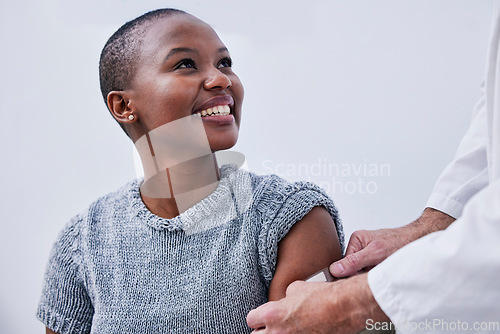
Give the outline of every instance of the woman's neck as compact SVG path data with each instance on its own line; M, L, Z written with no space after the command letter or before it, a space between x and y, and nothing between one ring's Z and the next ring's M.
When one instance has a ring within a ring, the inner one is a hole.
M155 214L161 217L169 219L178 215L202 200L214 191L218 184L220 178L218 165L214 153L186 161L167 168L164 170L155 170L144 168L144 182L141 186L141 196L143 201L148 209Z

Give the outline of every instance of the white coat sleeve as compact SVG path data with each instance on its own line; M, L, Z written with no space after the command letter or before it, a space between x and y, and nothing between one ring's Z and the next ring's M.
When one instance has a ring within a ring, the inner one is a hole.
M399 333L496 333L500 331L500 178L483 189L467 203L461 218L454 222L448 229L428 235L402 248L368 273L368 281L375 298L383 310L395 324Z
M487 127L487 117L485 103L485 90L483 84L481 89L482 95L474 110L471 125L460 143L454 158L452 162L445 168L438 179L430 196L425 207L430 207L446 213L455 218L459 218L462 214L463 207L468 202L470 198L487 185L489 181L487 155L488 132L486 131Z

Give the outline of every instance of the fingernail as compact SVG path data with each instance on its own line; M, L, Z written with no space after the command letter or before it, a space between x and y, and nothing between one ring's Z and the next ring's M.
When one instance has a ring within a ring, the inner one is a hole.
M334 274L342 274L344 272L344 268L342 264L340 263L337 263L333 264L331 270L333 275Z

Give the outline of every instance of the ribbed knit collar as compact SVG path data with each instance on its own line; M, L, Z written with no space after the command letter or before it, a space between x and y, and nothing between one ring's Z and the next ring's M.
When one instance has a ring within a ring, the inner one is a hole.
M221 178L217 187L211 194L181 214L173 218L169 219L163 218L151 212L145 205L140 195L140 186L144 180L138 179L130 183L129 194L129 199L133 216L137 217L143 222L155 229L173 231L196 231L200 230L200 226L209 225L213 225L212 219L216 218L220 218L220 213L228 210L228 200L232 198L231 193L231 188L230 175L239 168L235 165L223 165L220 169Z

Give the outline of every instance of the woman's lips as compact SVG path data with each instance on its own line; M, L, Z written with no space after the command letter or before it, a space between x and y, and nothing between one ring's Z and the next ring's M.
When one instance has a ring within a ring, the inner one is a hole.
M228 125L233 124L235 120L232 114L229 114L225 115L219 115L207 116L201 117L201 120L205 123L207 123L217 125Z

